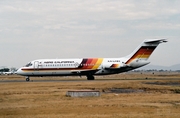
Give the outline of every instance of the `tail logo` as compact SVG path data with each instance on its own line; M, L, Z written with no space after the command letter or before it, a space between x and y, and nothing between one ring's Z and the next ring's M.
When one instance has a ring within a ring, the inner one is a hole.
M150 56L157 46L142 46L129 60L125 63L127 64L131 63L133 60L138 59L143 59L147 60Z

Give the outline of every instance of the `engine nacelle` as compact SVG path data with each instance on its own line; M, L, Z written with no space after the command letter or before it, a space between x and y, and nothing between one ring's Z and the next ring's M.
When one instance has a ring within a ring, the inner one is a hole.
M134 68L141 67L150 63L151 62L149 62L145 60L141 60L137 59L139 60L135 60L129 64L129 66Z

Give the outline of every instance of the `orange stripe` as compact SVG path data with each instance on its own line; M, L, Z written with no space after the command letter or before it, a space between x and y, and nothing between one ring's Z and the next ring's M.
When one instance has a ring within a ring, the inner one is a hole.
M118 68L119 66L119 64L112 64L111 67L114 68Z
M90 64L90 65L89 69L92 69L98 60L98 58L94 58Z

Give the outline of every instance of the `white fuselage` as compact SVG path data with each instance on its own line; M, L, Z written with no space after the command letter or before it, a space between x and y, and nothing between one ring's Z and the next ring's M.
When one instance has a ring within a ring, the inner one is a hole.
M135 64L135 66L131 66L124 63L128 60L125 58L86 58L84 59L44 59L36 60L32 61L25 66L20 68L17 72L19 74L26 76L54 76L59 75L57 76L80 75L88 75L86 74L90 72L94 75L102 75L113 74L122 72L134 69L140 67L149 63L150 62L140 63L140 62Z
M85 59L44 59L36 60L32 61L25 66L20 68L17 72L19 74L26 76L52 76L59 75L57 76L74 75L86 75L88 71L93 73L93 75L102 75L118 73L122 72L127 69L127 65L124 63L126 60L127 59L119 58L87 58Z

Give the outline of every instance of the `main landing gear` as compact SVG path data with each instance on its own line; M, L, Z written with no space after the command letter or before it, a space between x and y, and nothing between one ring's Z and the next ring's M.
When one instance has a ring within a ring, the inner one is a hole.
M89 74L88 76L87 74L87 80L94 80L95 79L93 75Z
M26 81L30 81L29 77L27 75L26 80Z

